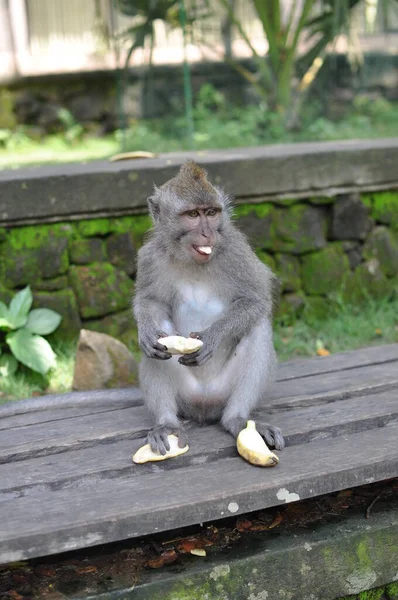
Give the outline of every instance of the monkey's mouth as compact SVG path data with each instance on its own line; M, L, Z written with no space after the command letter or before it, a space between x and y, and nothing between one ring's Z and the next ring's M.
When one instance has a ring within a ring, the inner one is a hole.
M211 246L197 246L193 245L194 250L199 254L203 256L210 256L213 250Z

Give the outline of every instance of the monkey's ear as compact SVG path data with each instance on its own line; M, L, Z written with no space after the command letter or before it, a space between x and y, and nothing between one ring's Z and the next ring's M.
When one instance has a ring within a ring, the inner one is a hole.
M147 200L149 212L154 223L158 221L159 219L160 214L159 195L159 190L160 189L155 186L155 191L154 195L149 197Z

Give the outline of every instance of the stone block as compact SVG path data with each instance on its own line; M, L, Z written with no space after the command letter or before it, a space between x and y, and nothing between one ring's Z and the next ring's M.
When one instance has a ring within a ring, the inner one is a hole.
M363 240L372 228L373 222L369 215L369 210L361 200L359 194L351 194L339 196L333 207L332 218L329 235L331 239L338 240Z
M108 334L115 338L120 340L124 343L134 352L139 352L137 329L135 323L131 309L129 309L98 319L91 319L88 321L83 322L84 328L90 330Z
M277 308L276 315L277 319L284 324L288 325L296 320L296 318L300 317L304 309L306 300L304 295L301 291L296 293L292 293L284 294L280 299L279 304Z
M126 346L118 340L106 334L82 329L80 333L76 356L75 368L72 389L77 390L85 390L115 388L122 388L137 385L138 379L138 366L133 356Z
M57 312L62 316L62 320L58 328L52 335L61 338L77 338L81 327L81 321L77 301L72 289L68 288L63 290L54 292L33 291L33 308L48 308Z
M78 302L82 318L91 318L103 316L120 311L127 308L130 305L133 291L133 283L126 273L117 269L108 263L95 263L89 266L71 266L69 272L70 283L76 295Z
M330 300L320 296L308 296L305 300L305 306L302 317L305 322L310 324L314 323L318 323L325 320L333 314L335 307L333 303Z
M311 253L303 257L302 262L302 279L304 291L311 295L326 295L331 293L340 289L346 276L350 273L350 268L348 259L340 243L334 243L320 251Z
M299 204L286 209L276 209L273 216L272 227L272 240L271 247L274 251L287 253L298 254L305 253L322 248L326 245L326 210L321 207L317 207L306 204Z
M234 213L236 219L236 223L239 229L247 236L250 243L255 249L270 249L274 246L271 234L274 215L275 215L275 208L269 203L262 204L245 204L239 205L235 208Z
M263 250L257 250L256 253L257 257L266 265L271 268L271 269L274 273L276 269L276 264L275 259L272 255L268 253Z
M106 260L106 255L104 249L103 242L104 241L98 238L93 237L86 239L80 239L71 241L69 245L69 250L70 262L77 265L86 264L90 264L94 262L100 262Z
M359 242L353 241L342 241L342 247L347 256L349 261L350 267L353 271L362 261L362 246Z
M136 251L132 235L129 231L125 233L115 234L109 237L106 242L106 248L108 257L112 265L125 271L128 275L133 276L136 272Z
M31 285L32 289L40 291L57 291L68 287L68 279L67 275L62 275L55 278L46 280L39 280L33 281Z
M301 288L300 267L299 259L295 256L287 254L280 254L282 253L276 255L275 259L276 265L276 272L281 280L282 288L284 292L295 292Z
M67 225L58 224L54 225L41 225L17 228L10 230L7 234L7 238L0 248L0 270L1 278L7 287L17 287L29 284L33 284L35 280L48 279L54 278L65 273L68 269L69 263L67 247L69 230Z
M343 284L342 293L344 301L355 305L365 302L370 298L377 299L389 298L394 292L395 287L394 280L388 279L382 271L377 259L373 259L358 266L355 271L347 276Z
M388 276L394 276L398 275L398 234L385 227L381 226L375 228L367 239L363 249L363 254L365 258L369 260L376 259L378 262L382 271Z
M366 201L370 204L372 217L379 223L392 226L393 228L398 229L398 190L394 191L376 192L366 195Z

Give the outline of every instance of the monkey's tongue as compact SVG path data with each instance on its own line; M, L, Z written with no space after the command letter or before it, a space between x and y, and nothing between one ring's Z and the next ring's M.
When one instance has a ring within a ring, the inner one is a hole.
M194 248L201 254L210 255L212 251L212 248L209 246L198 246Z

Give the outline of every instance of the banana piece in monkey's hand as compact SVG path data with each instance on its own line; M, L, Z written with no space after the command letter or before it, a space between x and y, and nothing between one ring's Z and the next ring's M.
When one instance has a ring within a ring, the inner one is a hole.
M187 338L180 336L174 335L176 336L171 336L160 338L156 341L166 347L169 353L175 355L179 354L183 355L192 353L200 349L203 345L203 341L193 338Z
M161 461L181 455L185 453L190 449L188 445L182 448L178 446L178 439L175 435L171 434L167 436L170 446L170 450L164 455L157 452L153 452L149 443L143 446L134 454L132 458L134 463L138 464L142 464L148 462L155 461Z
M237 450L242 457L250 463L257 466L268 467L274 466L279 463L279 458L273 453L269 449L262 437L258 432L254 421L249 420L245 429L240 432L237 438Z

